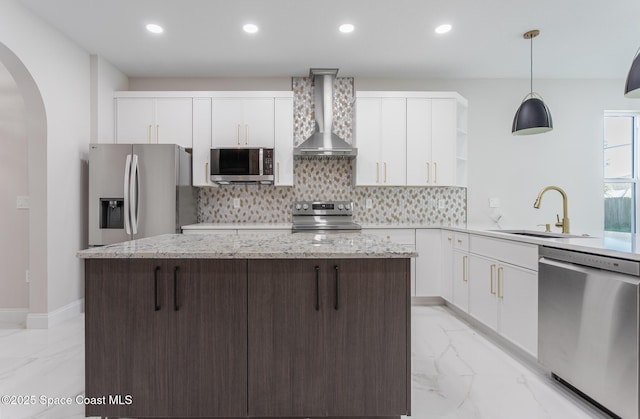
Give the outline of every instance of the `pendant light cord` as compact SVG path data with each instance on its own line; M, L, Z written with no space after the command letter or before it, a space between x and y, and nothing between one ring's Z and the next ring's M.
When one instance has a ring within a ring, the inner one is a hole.
M533 93L532 81L533 79L533 54L532 50L533 40L533 35L530 39L530 91L532 95Z

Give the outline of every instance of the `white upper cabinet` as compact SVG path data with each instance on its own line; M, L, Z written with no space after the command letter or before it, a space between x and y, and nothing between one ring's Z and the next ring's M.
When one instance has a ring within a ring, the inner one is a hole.
M407 185L418 186L458 185L456 178L456 99L441 99L407 98Z
M192 161L192 184L199 187L208 186L216 187L218 185L210 181L210 153L212 133L212 102L211 98L193 98L193 138Z
M356 99L355 120L355 143L358 149L358 155L356 161L356 185L391 186L400 186L406 184L406 100L402 98L384 97L386 98L360 98Z
M458 186L466 186L466 113L467 103L465 99L453 92L357 92L355 129L358 154L356 161L356 185ZM387 182L384 182L385 161L387 172ZM398 104L400 101L405 102L401 110ZM389 161L394 161L394 166L390 166Z
M274 157L275 161L274 170L275 179L274 186L293 186L293 171L294 167L293 156L293 131L294 127L293 116L293 98L275 98L275 144Z
M116 97L116 143L175 144L188 148L192 148L192 97L165 97L161 98L129 97Z
M212 138L212 147L274 147L275 140L274 135L274 98L213 98L212 107L212 121L213 125Z

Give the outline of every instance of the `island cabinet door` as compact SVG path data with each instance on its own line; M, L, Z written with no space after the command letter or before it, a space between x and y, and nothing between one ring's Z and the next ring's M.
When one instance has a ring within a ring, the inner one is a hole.
M314 260L248 260L248 406L249 416L277 417L296 416L326 416L327 410L324 348L326 343L324 324L324 314L328 309L325 288L326 280L322 278L326 270L326 262Z
M328 292L330 303L325 312L326 322L326 339L325 343L328 383L328 416L389 416L410 414L409 304L410 280L409 259L348 259L329 261Z
M86 405L86 416L136 417L141 416L167 416L169 393L167 361L168 349L167 306L168 296L164 287L163 273L166 269L166 262L154 260L107 259L103 260L86 260L85 291L85 339L86 384L85 395L91 403Z
M168 284L170 298L168 303L170 336L169 351L170 357L167 366L171 367L169 379L170 400L169 405L170 417L210 417L219 416L234 417L247 415L247 304L246 260L206 260L184 260L168 262Z

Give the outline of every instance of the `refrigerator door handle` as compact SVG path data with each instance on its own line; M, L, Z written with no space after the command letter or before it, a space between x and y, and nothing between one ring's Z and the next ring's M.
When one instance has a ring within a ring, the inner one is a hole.
M128 154L126 158L124 176L124 221L126 234L131 235L130 212L130 198L129 194L130 190L130 183L131 161L132 155Z
M139 209L140 205L139 204L140 181L139 170L138 155L133 154L132 163L132 167L131 171L132 177L130 184L131 213L132 234L136 235L138 231Z

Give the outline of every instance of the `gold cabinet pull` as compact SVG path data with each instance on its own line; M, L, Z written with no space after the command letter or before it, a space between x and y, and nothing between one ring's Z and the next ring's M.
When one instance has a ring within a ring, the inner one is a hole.
M498 273L497 277L498 281L498 289L497 294L498 292L498 298L503 299L504 295L503 294L502 286L503 272L503 267L499 267L498 269Z
M466 256L463 256L463 280L464 282L468 282L467 275L467 260L468 256L464 255Z
M452 241L452 237L447 237L448 241L451 242Z
M384 183L387 183L387 164L388 163L384 162Z
M279 184L280 180L280 164L278 161L276 164L276 178Z
M462 244L462 240L460 239L458 239L457 242L460 246Z
M379 162L376 162L376 183L380 183L379 180Z
M240 133L241 127L239 123L237 126L237 145L240 145Z
M496 293L494 287L494 274L496 266L497 265L494 264L490 265L490 292L492 295L496 295Z
M430 165L428 161L426 164L426 183L428 184L430 181Z
M159 125L156 125L156 143L159 143Z
M151 143L152 127L152 125L149 125L148 128L148 142Z
M249 128L248 124L245 124L245 145L248 145L249 135Z
M210 181L209 176L210 178L209 169L209 162L205 162L205 183L208 184L209 184Z
M437 162L435 162L433 163L434 169L434 184L436 184L438 183L437 178Z

